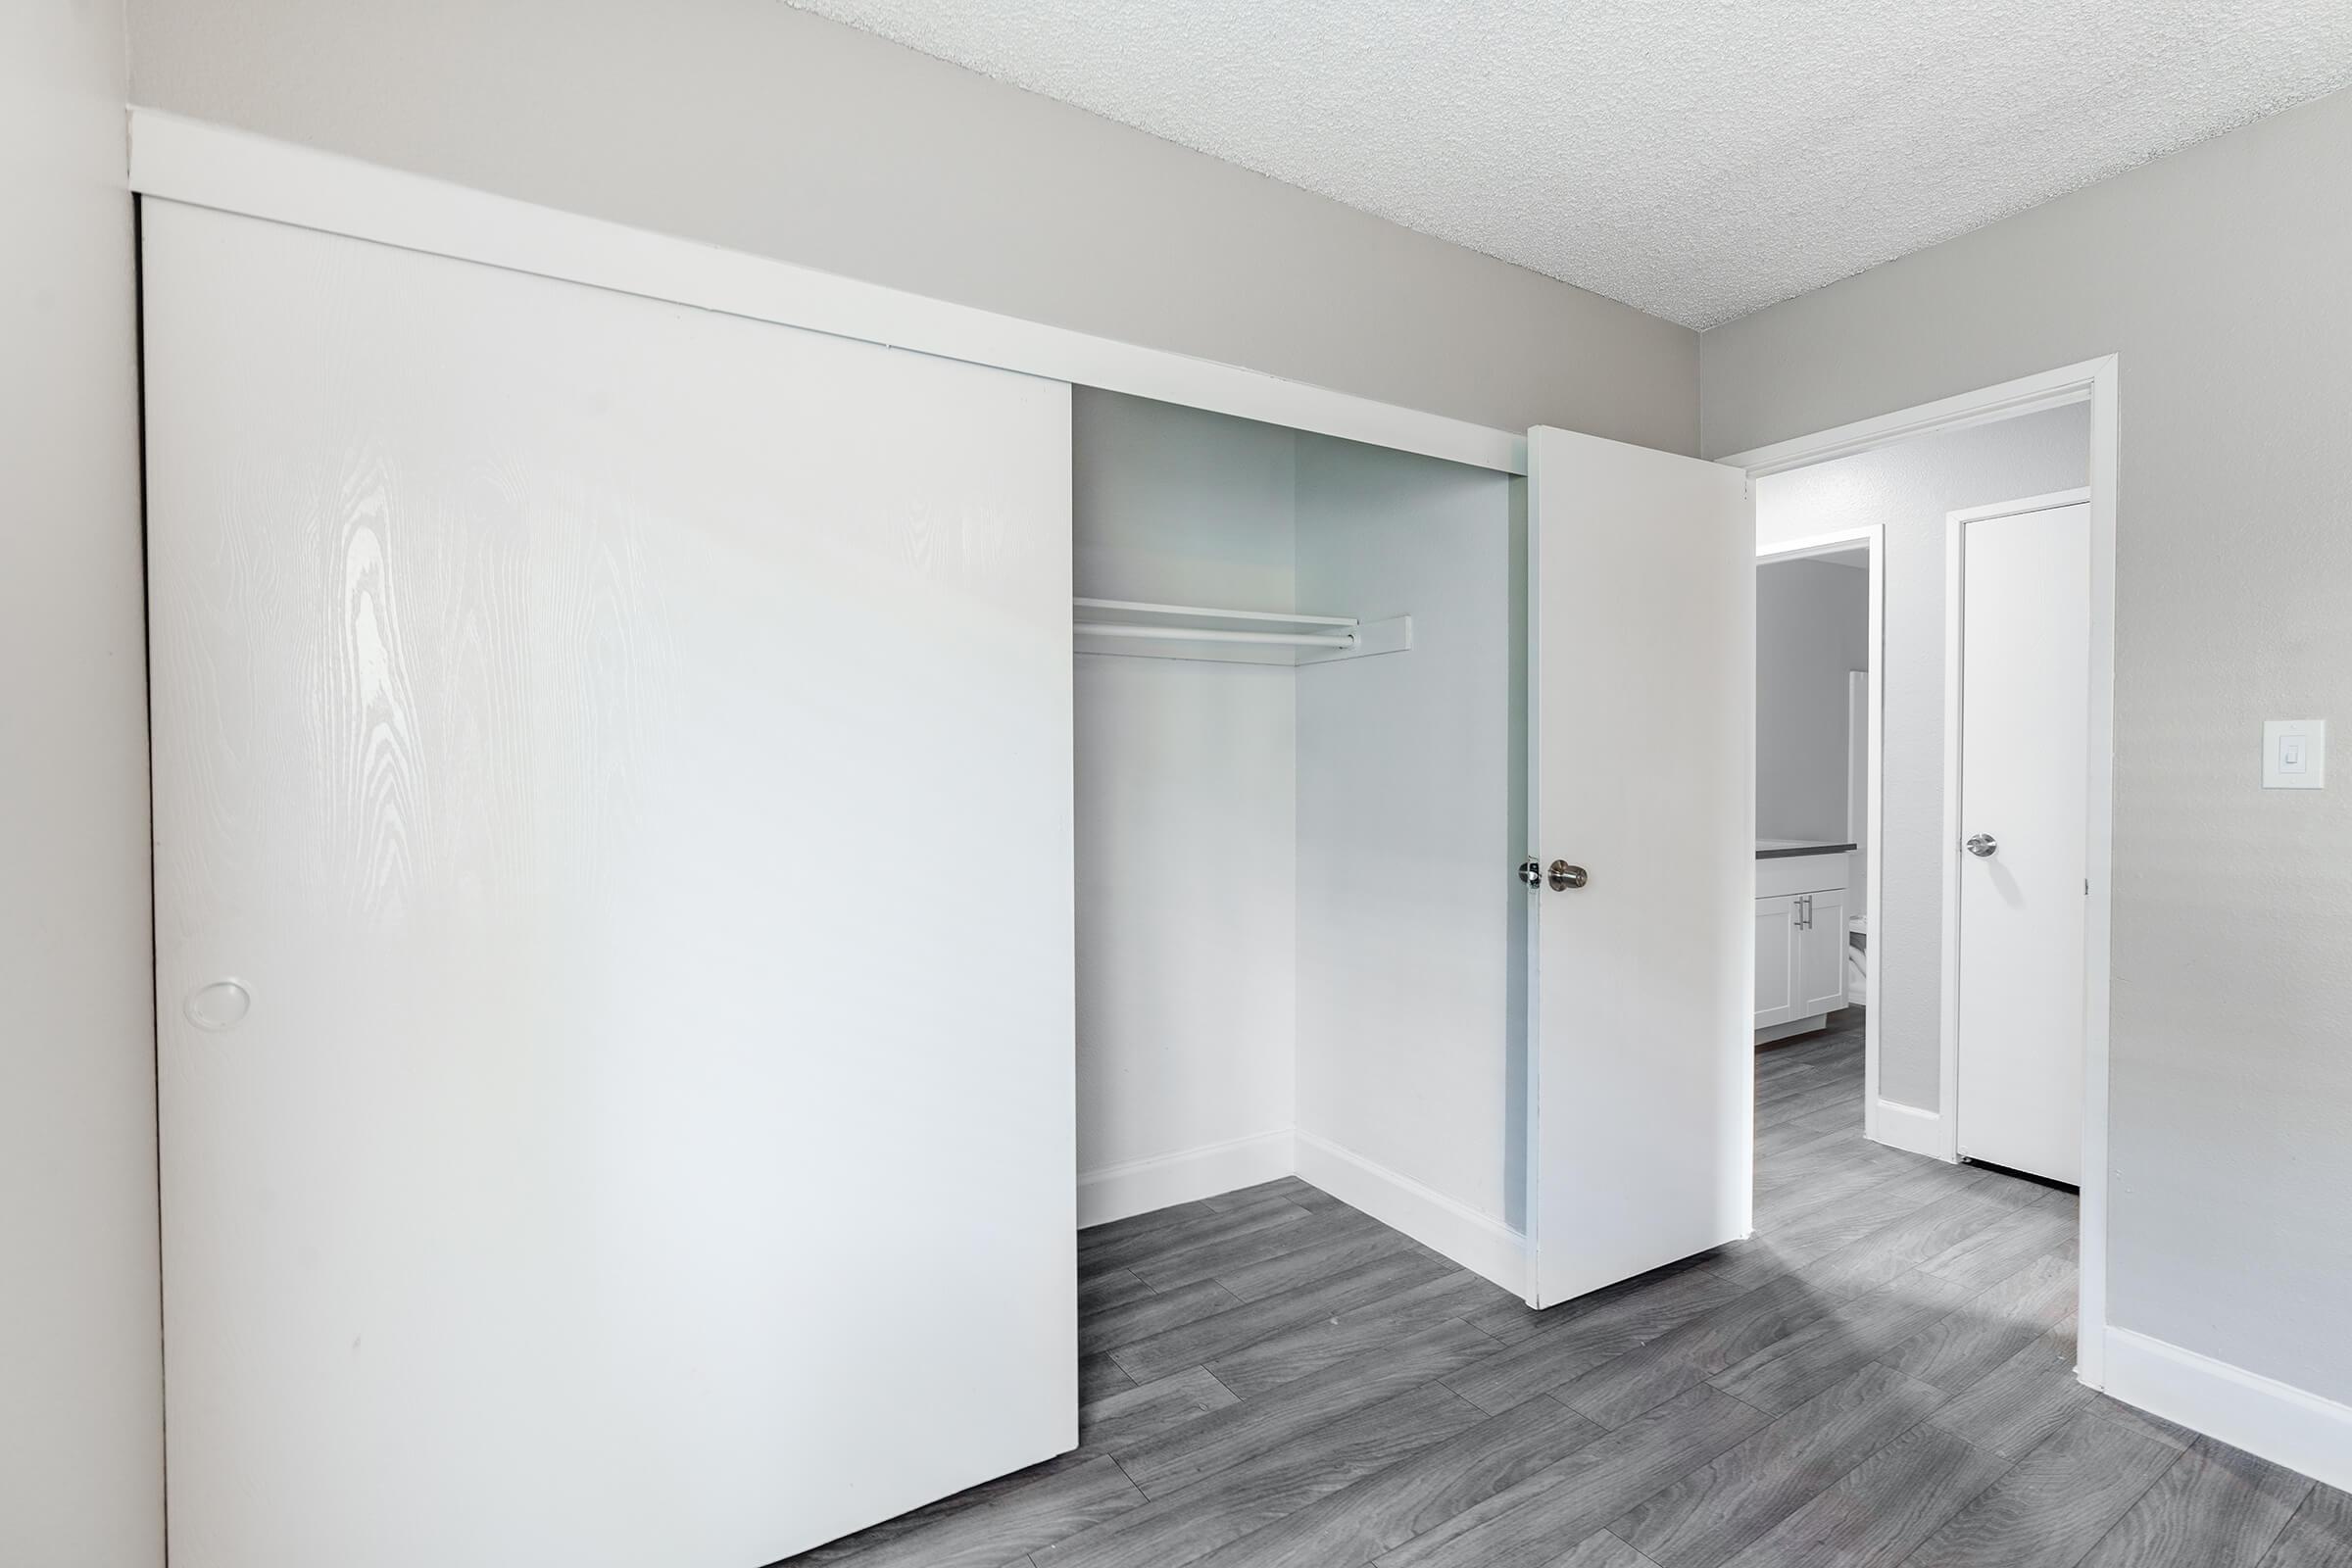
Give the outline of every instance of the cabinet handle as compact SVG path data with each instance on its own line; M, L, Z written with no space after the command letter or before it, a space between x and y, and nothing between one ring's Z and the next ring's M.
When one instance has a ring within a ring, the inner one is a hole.
M1799 895L1798 903L1799 916L1797 922L1797 929L1810 929L1812 924L1812 913L1811 908L1812 895Z

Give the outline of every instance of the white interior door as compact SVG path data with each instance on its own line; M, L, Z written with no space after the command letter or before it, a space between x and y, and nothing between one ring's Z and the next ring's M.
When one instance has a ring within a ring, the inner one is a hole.
M1531 1300L1544 1306L1747 1234L1750 1216L1755 936L1753 854L1754 533L1744 475L1736 469L1573 433L1541 428L1530 433L1531 857L1584 867L1584 887L1534 891L1530 1167Z
M1952 847L1959 885L1956 1131L1961 1155L2079 1186L2082 1172L2088 642L2088 506L2074 505L1962 523L1960 844Z
M154 201L144 224L171 1540L174 1568L754 1567L1075 1444L1068 402L1064 385Z

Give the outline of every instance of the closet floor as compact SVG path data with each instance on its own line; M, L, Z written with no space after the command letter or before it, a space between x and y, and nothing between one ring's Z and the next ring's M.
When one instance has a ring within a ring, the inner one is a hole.
M1079 1450L792 1559L871 1568L1894 1568L2352 1567L2352 1497L2094 1395L2073 1378L2076 1203L2072 1195L2007 1175L1909 1156L1862 1139L1860 1026L1842 1026L1758 1055L1756 1237L1542 1313L1296 1178L1095 1228L1080 1237L1083 1410Z

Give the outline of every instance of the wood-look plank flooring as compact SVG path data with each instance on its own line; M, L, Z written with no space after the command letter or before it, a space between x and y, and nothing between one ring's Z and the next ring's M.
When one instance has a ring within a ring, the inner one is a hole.
M1091 1229L1080 1236L1082 1441L1077 1451L792 1559L863 1568L2352 1568L2352 1497L2092 1394L2073 1378L2076 1203L2071 1195L2013 1177L1901 1154L1862 1139L1860 1011L1758 1055L1756 1237L1543 1312L1295 1178Z

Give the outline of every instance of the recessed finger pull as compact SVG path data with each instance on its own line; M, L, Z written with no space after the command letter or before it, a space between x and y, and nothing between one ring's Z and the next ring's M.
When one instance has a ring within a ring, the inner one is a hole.
M244 1019L251 1007L251 994L244 984L234 979L223 978L199 987L190 993L183 1005L184 1014L196 1027L214 1032L229 1029Z

